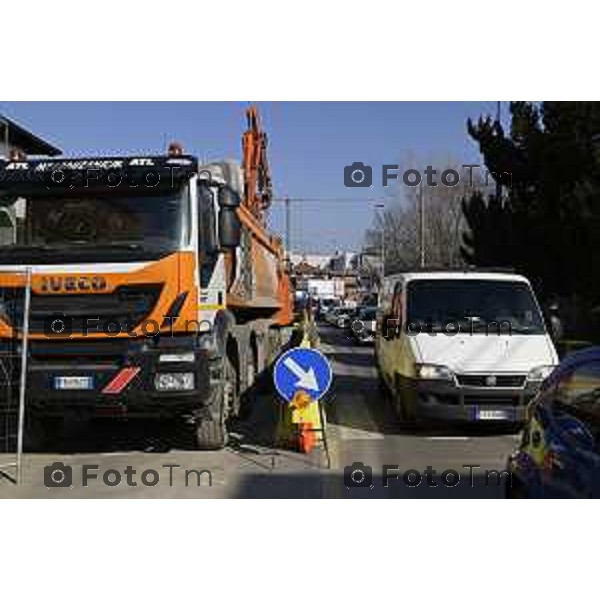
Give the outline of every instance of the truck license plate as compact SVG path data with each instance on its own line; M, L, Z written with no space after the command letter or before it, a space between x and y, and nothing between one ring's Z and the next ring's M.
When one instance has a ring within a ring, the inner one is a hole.
M94 388L94 384L93 377L89 376L62 376L60 377L54 377L54 389L61 390L90 390Z
M510 419L510 414L508 411L502 410L482 409L478 409L476 413L476 420L505 420Z

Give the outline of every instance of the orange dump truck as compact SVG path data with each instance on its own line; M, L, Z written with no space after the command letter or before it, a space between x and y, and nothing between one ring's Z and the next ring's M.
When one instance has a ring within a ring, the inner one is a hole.
M266 156L266 140L254 108L249 108L241 166L232 162L201 165L174 143L165 156L140 156L29 160L22 155L0 162L0 240L0 344L23 343L25 305L29 304L27 346L27 417L30 425L40 424L47 430L71 411L83 416L176 418L192 425L197 448L218 449L226 443L228 418L238 413L243 399L251 399L256 377L269 366L291 334L292 294L280 240L267 232L264 215L271 201L271 184Z

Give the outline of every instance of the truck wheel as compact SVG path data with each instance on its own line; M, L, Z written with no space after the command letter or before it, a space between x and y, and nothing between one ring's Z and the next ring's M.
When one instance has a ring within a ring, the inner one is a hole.
M252 409L252 399L256 392L255 386L256 380L256 369L251 359L246 366L246 388L240 398L240 402L236 404L238 409L233 411L233 416L237 419L235 420L243 421L249 417Z
M215 450L222 449L228 442L227 421L231 408L235 403L235 396L237 389L237 374L228 356L223 361L223 382L213 390L204 415L197 420L195 427L196 447L201 450Z
M218 450L223 448L227 442L227 434L225 426L216 420L208 419L201 419L196 424L196 445L199 450Z

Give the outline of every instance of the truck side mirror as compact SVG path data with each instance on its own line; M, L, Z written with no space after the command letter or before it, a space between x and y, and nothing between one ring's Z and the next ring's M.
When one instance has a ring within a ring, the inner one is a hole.
M241 233L241 223L237 214L236 208L232 207L222 207L219 213L219 242L221 249L234 249L240 245Z
M241 199L238 193L234 189L226 185L224 185L219 187L217 199L220 207L229 207L234 208L238 207L241 203Z

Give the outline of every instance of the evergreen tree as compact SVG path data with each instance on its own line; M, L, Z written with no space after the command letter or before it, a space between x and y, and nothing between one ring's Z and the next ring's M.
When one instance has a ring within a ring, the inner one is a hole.
M510 265L529 277L543 296L578 296L589 306L600 304L600 278L597 274L600 250L600 103L582 102L545 102L540 104L517 102L510 104L511 123L508 135L491 117L479 119L477 123L469 121L467 125L469 133L478 143L486 166L502 189L502 198L492 196L485 199L478 192L463 200L463 212L470 231L464 235L462 252L465 260L477 266Z

